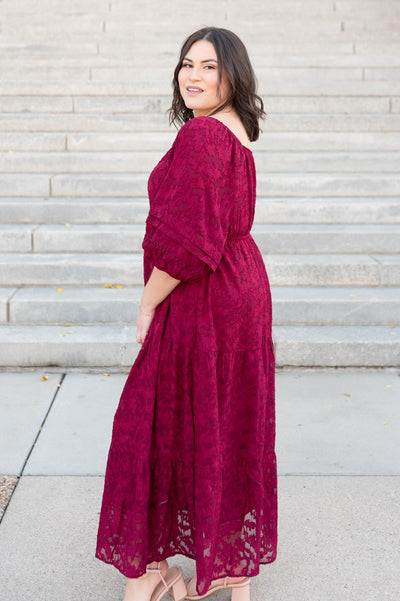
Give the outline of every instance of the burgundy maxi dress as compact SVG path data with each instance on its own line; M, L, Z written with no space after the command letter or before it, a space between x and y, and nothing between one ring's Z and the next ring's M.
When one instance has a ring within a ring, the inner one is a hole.
M181 281L157 308L148 332L126 381L114 419L97 538L96 558L113 565L127 577L134 578L146 573L146 564L180 554L196 560L197 593L204 594L213 579L225 576L256 576L260 565L276 560L277 536L277 480L275 446L275 364L271 333L271 297L267 274L260 251L249 232L254 219L256 192L254 156L223 123L210 116L191 119L180 130L173 145L152 172L148 186L150 206L142 247L144 251L144 281L146 285L154 265Z

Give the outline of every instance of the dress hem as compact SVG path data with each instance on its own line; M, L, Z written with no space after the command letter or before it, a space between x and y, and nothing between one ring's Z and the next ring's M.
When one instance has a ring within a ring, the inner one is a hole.
M260 560L258 568L254 568L251 570L241 574L226 573L217 576L213 576L212 580L219 578L230 577L256 577L259 573L259 567L262 565L268 565L274 562L277 558L276 552L272 558L264 560ZM128 578L138 578L146 573L146 571L138 571L141 572L134 575L125 574L126 570L123 571L116 563L110 560L100 557L100 553L96 553L94 557L99 560L108 565L112 565L114 567L124 576ZM165 554L158 556L154 559L149 559L146 565L154 561L168 560L175 557L177 555L196 561L196 556L187 552L181 552L177 551L171 555L165 555Z

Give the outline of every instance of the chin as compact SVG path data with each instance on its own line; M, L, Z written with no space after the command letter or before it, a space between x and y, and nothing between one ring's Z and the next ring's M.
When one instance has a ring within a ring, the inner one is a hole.
M192 98L189 98L183 97L184 102L187 108L193 109L200 108L200 103L198 102L196 102L196 100Z
M186 104L185 102L186 108L187 108L191 110L195 113L205 114L208 112L207 109L203 108L204 107L197 106L193 103L190 103Z

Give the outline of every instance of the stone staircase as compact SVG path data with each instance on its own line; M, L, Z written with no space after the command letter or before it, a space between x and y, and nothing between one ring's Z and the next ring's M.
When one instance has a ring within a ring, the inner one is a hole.
M252 233L263 255L272 287L277 365L282 366L399 366L400 355L400 0L299 0L197 3L121 0L34 0L0 0L0 365L7 367L50 366L130 367L140 347L136 342L136 315L143 287L141 244L148 207L146 184L149 172L173 141L176 130L167 127L171 77L181 42L188 33L206 24L228 27L239 34L248 47L268 114L262 137L253 147L258 173L258 200Z

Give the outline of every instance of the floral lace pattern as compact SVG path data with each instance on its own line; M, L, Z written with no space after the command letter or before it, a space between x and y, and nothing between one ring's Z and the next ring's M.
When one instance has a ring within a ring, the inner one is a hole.
M256 175L252 154L224 124L212 117L198 117L186 123L179 132L172 147L152 172L148 185L150 206L143 243L144 283L149 279L154 265L182 281L157 308L147 335L127 378L113 422L112 438L108 458L97 539L96 558L113 565L129 578L144 575L148 563L181 554L196 560L197 592L204 595L213 579L226 576L253 576L259 574L259 565L276 560L277 538L277 478L275 448L275 362L271 334L272 310L269 283L261 253L249 232L254 219Z

